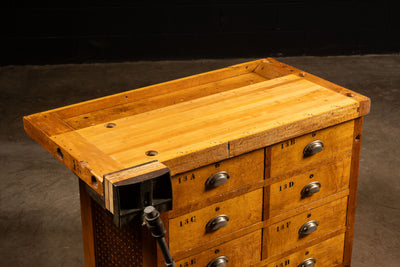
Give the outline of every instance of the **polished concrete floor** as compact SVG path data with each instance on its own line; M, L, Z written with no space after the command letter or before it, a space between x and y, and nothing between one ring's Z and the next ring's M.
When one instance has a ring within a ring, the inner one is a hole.
M215 69L250 60L251 59L229 59L223 60L168 61L107 64L60 65L52 66L8 66L0 68L0 185L0 266L83 266L83 256L77 179L71 172L25 134L22 123L22 116L126 90ZM400 55L370 55L366 56L321 57L301 57L279 58L279 60L371 97L372 101L371 113L365 118L360 170L360 174L352 266L400 266L400 72Z

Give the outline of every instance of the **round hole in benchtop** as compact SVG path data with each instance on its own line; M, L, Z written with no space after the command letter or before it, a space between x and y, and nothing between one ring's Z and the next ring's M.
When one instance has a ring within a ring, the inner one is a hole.
M104 126L107 128L113 128L117 125L114 123L108 123Z
M354 94L350 93L346 93L346 96L350 97L354 97Z
M154 156L158 155L158 152L154 150L150 150L144 153L148 156Z

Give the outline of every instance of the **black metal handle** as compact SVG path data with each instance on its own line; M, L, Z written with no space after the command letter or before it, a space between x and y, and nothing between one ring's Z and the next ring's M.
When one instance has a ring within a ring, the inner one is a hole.
M144 210L144 218L147 226L152 234L152 235L157 241L164 258L165 262L165 266L170 267L174 267L176 266L174 261L171 255L165 240L166 230L160 217L160 213L152 206L147 206Z

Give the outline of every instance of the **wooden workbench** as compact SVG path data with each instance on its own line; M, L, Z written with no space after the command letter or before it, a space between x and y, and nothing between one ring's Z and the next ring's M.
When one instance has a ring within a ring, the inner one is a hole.
M363 116L369 113L370 100L366 97L305 72L268 58L237 65L218 70L72 105L24 117L24 128L29 135L79 177L80 183L82 223L86 266L163 266L163 261L154 241L141 223L140 217L134 208L152 204L161 206L163 222L167 229L167 243L178 266L205 266L215 258L225 256L229 266L298 266L303 260L317 261L319 266L350 266ZM163 179L151 191L150 203L141 196L133 196L130 188L149 179ZM225 218L225 225L210 232L207 223L216 218Z

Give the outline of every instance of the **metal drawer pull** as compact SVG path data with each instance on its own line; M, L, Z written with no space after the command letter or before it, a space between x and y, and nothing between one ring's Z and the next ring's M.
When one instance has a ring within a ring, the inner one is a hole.
M303 187L301 194L302 198L308 197L313 195L315 193L319 192L321 187L321 183L317 181L313 181L315 182L312 182Z
M319 224L317 221L313 220L302 225L299 230L299 235L302 236L308 235L316 231Z
M306 259L299 264L298 267L314 267L314 265L316 262L317 261L313 258L309 258L307 259Z
M304 148L303 153L304 157L308 157L320 152L321 152L324 146L324 144L323 142L319 140L315 140L310 143Z
M217 230L226 226L229 220L229 217L226 215L220 215L215 217L208 222L206 226L206 232L209 233L217 231Z
M220 172L215 173L208 178L205 184L206 188L209 189L215 188L224 184L225 184L230 177L230 175L228 172L224 171L220 171Z
M225 263L229 262L229 258L225 256L219 256L208 263L207 267L225 267L228 265Z

